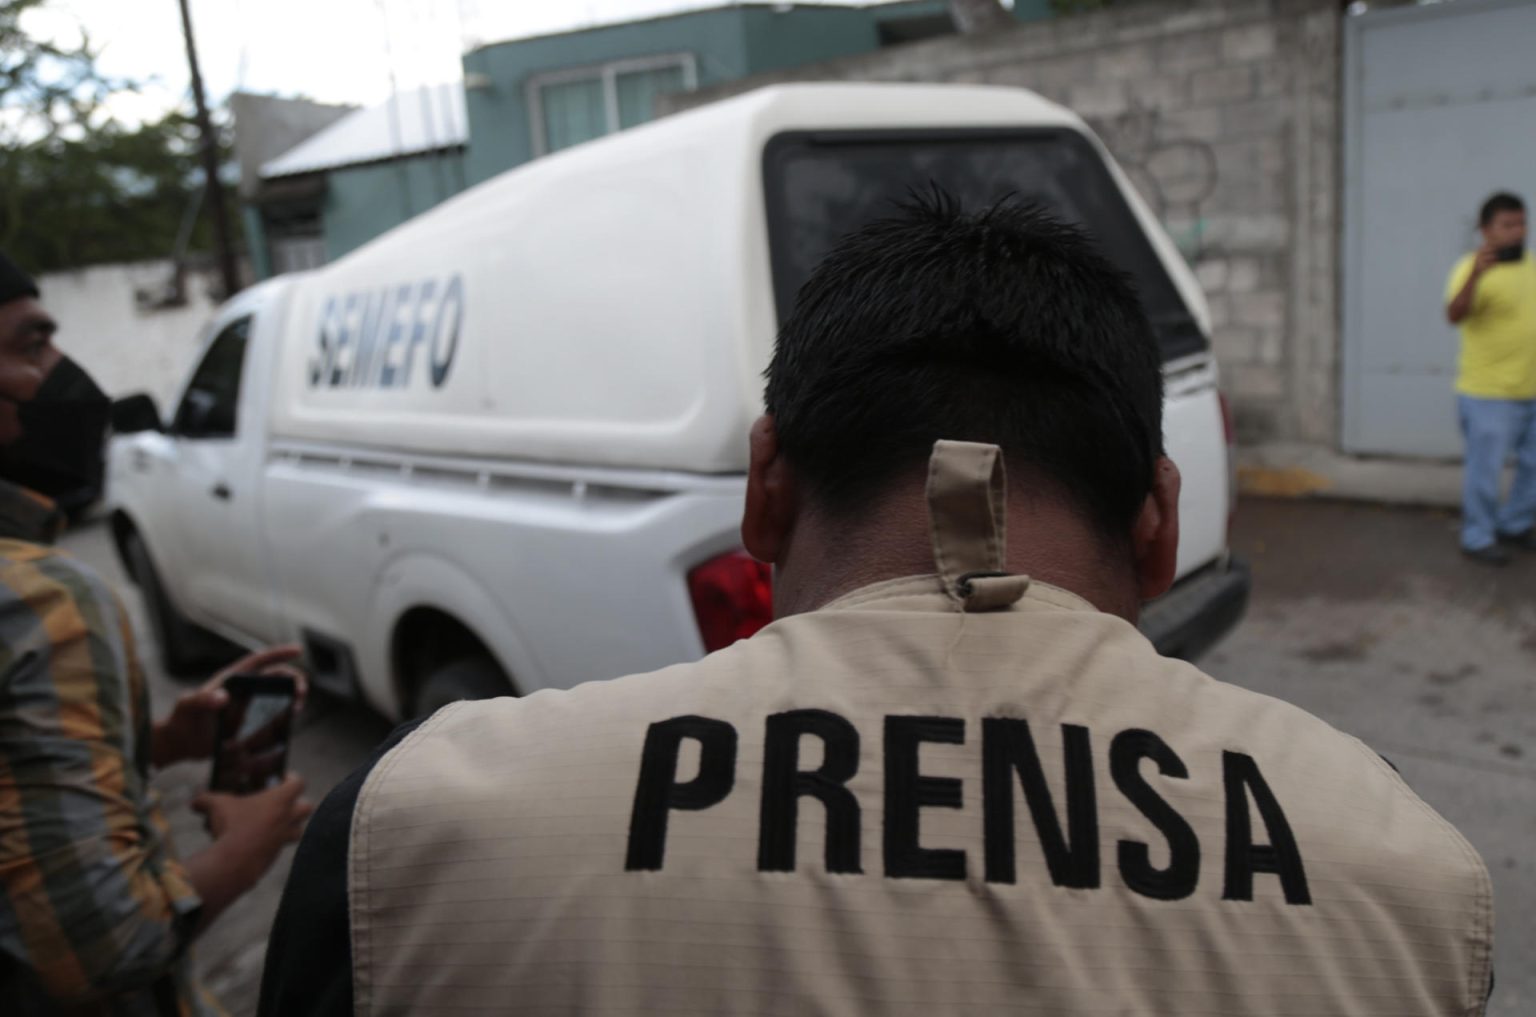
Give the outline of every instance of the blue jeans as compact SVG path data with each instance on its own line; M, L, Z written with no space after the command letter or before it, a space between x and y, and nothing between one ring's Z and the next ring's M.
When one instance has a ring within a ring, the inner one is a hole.
M1460 422L1466 448L1464 472L1462 546L1471 551L1494 545L1499 534L1520 534L1536 525L1536 400L1486 399L1462 395L1458 397ZM1515 479L1507 501L1500 505L1501 473L1512 451L1516 461Z

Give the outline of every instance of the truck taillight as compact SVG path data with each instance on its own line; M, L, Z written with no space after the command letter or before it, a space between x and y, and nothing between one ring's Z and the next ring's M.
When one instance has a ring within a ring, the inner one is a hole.
M712 652L752 635L772 620L771 568L742 551L734 551L714 558L694 568L688 575L688 585L705 651Z
M1219 393L1219 398L1226 448L1229 486L1228 495L1227 537L1229 543L1237 505L1237 495L1238 475L1236 459L1236 441L1234 420L1229 400L1225 393Z

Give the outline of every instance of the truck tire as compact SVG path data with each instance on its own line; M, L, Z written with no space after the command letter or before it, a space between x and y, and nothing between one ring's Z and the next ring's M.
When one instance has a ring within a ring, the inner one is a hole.
M414 697L413 711L416 718L426 718L444 706L457 701L488 699L514 694L510 682L497 664L486 656L472 656L458 659L438 667L422 682Z
M205 678L225 655L220 652L216 638L185 618L168 599L142 537L134 531L124 538L124 556L143 597L162 666L167 673L178 678Z

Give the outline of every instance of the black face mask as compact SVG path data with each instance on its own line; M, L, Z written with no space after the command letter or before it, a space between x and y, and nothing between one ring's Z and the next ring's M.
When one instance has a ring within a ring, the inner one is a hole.
M80 366L66 356L62 358L41 384L34 398L18 406L22 434L19 440L0 451L0 477L53 499L61 510L71 515L85 509L101 495L104 472L104 453L112 401Z

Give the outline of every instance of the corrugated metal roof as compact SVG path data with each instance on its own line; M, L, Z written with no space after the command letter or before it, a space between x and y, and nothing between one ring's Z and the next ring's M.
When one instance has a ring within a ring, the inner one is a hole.
M469 141L463 84L456 82L403 91L380 105L358 110L317 133L280 156L261 165L260 174L265 179L319 171L463 145Z

